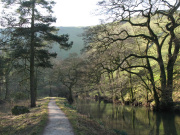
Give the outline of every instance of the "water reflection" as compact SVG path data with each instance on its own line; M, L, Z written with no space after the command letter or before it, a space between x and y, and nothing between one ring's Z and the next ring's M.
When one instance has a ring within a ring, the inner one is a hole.
M90 100L77 100L75 104L77 109L80 113L89 115L91 117L96 119L100 121L106 126L110 128L115 130L118 133L132 135L180 135L180 116L177 115L173 113L157 113L150 111L147 109L143 107L120 106L119 106L111 104L110 103L106 104L102 102L97 102Z

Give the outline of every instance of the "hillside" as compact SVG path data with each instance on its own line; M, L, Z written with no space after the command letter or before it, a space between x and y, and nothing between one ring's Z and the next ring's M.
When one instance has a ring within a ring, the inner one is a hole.
M140 17L132 17L133 23L129 22L121 24L117 22L111 23L105 25L89 28L86 35L89 39L88 53L86 54L91 61L89 62L92 67L90 70L92 70L91 74L95 76L94 78L98 78L98 72L102 73L98 83L92 81L94 84L93 88L90 88L95 90L90 92L90 96L94 97L95 95L105 99L106 101L109 97L109 102L116 102L115 99L121 100L125 105L125 101L132 102L132 103L136 100L142 103L146 106L158 107L161 106L165 111L168 107L172 107L173 102L177 103L180 101L179 92L179 64L180 59L172 56L179 56L178 51L179 53L179 42L180 34L179 36L180 27L175 27L173 32L176 38L170 36L168 29L162 30L162 28L165 28L169 18L163 15L160 19L158 15L155 15L150 18L150 22L147 22L146 18ZM150 23L148 28L145 24ZM175 61L175 65L170 62ZM152 32L154 35L148 34ZM144 28L140 25L143 24ZM174 16L177 17L176 13ZM90 80L92 78L87 78Z
M63 59L68 57L70 53L75 53L80 54L80 51L83 47L83 42L82 37L79 36L83 33L83 27L59 27L60 29L58 33L60 35L64 34L68 34L69 36L69 41L73 41L73 45L71 49L67 50L60 49L58 44L54 44L51 50L52 52L56 52L57 54L57 59Z

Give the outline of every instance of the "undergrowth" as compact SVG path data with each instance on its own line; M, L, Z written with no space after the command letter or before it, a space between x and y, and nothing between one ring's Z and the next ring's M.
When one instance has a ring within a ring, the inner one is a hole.
M56 98L56 103L66 115L68 118L73 128L75 135L118 135L113 131L108 129L102 124L95 120L90 118L89 116L81 114L77 112L76 107L73 106L68 104L65 98Z
M33 108L29 108L30 112L30 113L23 114L16 116L12 115L10 112L1 112L0 110L0 135L40 135L42 132L47 122L48 118L48 112L47 105L48 107L49 98L44 98L37 100L37 107Z

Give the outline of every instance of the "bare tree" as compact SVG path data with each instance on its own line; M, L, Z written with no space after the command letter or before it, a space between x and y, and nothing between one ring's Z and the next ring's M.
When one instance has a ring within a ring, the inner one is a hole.
M173 87L173 72L176 60L179 53L180 44L180 40L178 32L178 28L180 24L180 19L177 11L180 5L180 0L173 1L159 0L125 0L127 1L121 0L104 0L100 2L99 1L99 5L103 7L106 14L110 15L109 19L111 19L116 23L127 23L136 30L133 32L126 29L122 29L117 32L111 33L107 31L108 36L102 38L106 40L106 46L109 46L113 43L119 41L125 41L129 39L138 38L143 42L142 46L146 46L141 54L132 53L128 55L122 59L117 59L116 61L117 67L112 70L115 70L121 68L128 71L127 69L140 67L148 70L151 83L153 87L154 96L157 108L161 107L161 109L168 109L172 107L173 101L172 97ZM155 81L152 61L157 63L160 72L159 76L160 80L160 88L158 89L157 85L158 85ZM140 65L136 63L136 65L124 67L124 63L133 59L143 59L147 63L144 65ZM167 60L162 52L163 48L166 48ZM155 48L152 53L151 49L152 45ZM134 48L137 48L136 44L134 44ZM159 97L157 96L160 92ZM160 96L160 101L158 100Z
M58 79L57 77L58 82L63 84L68 90L68 93L67 98L69 103L72 104L74 100L73 99L73 92L72 90L76 83L77 83L79 76L78 71L78 67L80 66L79 64L81 60L77 57L77 54L72 54L71 56L63 61L62 62L60 65L57 65L58 71Z

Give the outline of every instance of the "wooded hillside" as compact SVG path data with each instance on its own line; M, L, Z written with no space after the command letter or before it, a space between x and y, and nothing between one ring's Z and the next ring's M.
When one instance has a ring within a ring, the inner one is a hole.
M56 52L57 54L57 59L61 58L62 59L66 58L68 57L70 53L74 53L81 54L81 49L83 49L84 43L82 39L82 36L81 36L84 30L84 27L58 27L59 29L58 34L60 35L64 34L68 34L69 36L69 41L72 41L73 43L73 44L72 48L68 50L60 49L58 48L60 48L58 44L54 44L52 49L51 50L52 52Z

